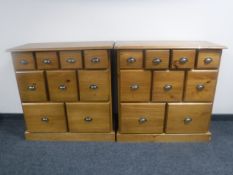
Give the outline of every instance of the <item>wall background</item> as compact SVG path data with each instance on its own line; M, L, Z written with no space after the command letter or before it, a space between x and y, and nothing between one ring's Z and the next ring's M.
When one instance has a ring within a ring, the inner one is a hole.
M22 112L10 55L5 50L11 47L31 42L79 41L98 40L207 40L226 45L229 49L224 51L214 105L214 113L229 113L233 114L233 9L233 1L229 0L204 0L147 0L143 1L139 0L44 0L36 0L32 1L28 0L0 0L0 113L17 113Z

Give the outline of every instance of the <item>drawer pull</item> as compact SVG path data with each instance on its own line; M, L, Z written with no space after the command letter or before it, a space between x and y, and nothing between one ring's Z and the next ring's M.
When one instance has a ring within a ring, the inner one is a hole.
M186 125L191 123L192 122L192 118L190 117L186 117L184 120L184 124L186 124Z
M41 118L41 121L47 123L49 122L49 118L46 116L45 116Z
M20 64L26 65L27 63L28 65L28 61L26 60L20 60Z
M142 124L147 122L147 118L143 117L140 117L138 120L139 124Z
M26 88L30 91L35 91L36 89L36 85L30 85Z
M181 64L184 64L188 62L188 58L186 57L181 57L179 60L180 65Z
M85 122L91 122L93 120L90 116L86 116L84 119Z
M170 91L172 89L172 85L168 84L167 84L163 87L165 91Z
M130 86L131 90L135 90L139 89L139 85L137 84L133 84Z
M62 84L60 86L59 84L59 89L63 91L67 89L66 85Z
M91 89L95 90L99 87L95 84L92 84L88 87Z
M45 64L51 64L51 60L47 59L44 59L43 62Z
M155 58L151 61L156 65L157 65L161 63L163 61L159 58Z
M76 59L74 58L70 58L66 59L67 64L68 63L72 63L71 64L76 62Z
M98 57L93 57L91 60L92 63L99 63L100 62L100 58Z
M204 59L204 63L207 64L209 64L214 60L210 57L208 57Z
M198 91L201 91L206 87L202 84L198 84L197 83L196 88Z
M133 57L129 57L127 60L128 63L132 63L136 62L136 59Z

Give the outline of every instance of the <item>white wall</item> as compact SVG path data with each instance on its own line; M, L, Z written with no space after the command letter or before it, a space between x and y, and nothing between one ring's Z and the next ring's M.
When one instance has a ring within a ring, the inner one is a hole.
M214 113L233 113L233 46L233 1L229 0L143 0L45 0L0 0L0 100L0 113L17 113L22 111L20 103L12 65L9 53L5 52L5 49L18 45L30 42L64 41L101 40L208 40L226 45L230 48L224 51L221 66L220 77L218 82L217 91L214 108Z

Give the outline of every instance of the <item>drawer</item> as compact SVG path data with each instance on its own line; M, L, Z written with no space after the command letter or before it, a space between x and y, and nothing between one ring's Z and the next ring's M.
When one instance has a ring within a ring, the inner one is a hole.
M22 103L23 102L36 102L47 101L46 87L45 85L44 72L42 71L19 71L21 72L16 72L16 77L18 85L20 95Z
M181 69L185 68L190 69L194 68L196 52L195 50L173 50L172 55L172 60L171 67L174 69Z
M23 106L24 116L27 128L27 131L32 132L65 132L67 131L67 127L65 113L64 104L62 103L23 103L22 106Z
M148 101L150 100L151 82L151 73L150 71L138 70L121 70L120 73L120 97L121 101Z
M88 69L101 69L108 68L109 66L109 59L108 50L85 50L84 52L84 56L85 68Z
M106 101L110 100L110 82L111 84L110 76L110 72L107 70L99 70L94 71L90 70L82 70L78 71L79 80L80 94L80 100L83 101Z
M210 69L214 68L216 69L218 68L220 63L221 53L223 51L219 50L199 50L197 64L197 68L203 69L206 68L212 68Z
M61 71L57 70L59 71L47 71L46 74L47 74L48 88L50 96L50 100L53 101L76 101L78 100L78 96L77 79L76 71L69 70L65 70Z
M119 62L120 64L120 68L135 69L142 68L143 66L143 51L141 50L122 50L118 51Z
M212 104L210 103L168 103L167 122L166 129L166 133L179 133L183 134L190 133L204 133L208 131L210 119L211 118Z
M169 65L169 61L170 51L168 50L146 50L145 55L145 68L148 69L167 69Z
M154 71L153 74L153 84L152 97L152 101L181 101L182 99L183 93L184 75L184 71Z
M120 133L163 133L164 123L165 107L165 103L121 103L120 110L121 114L120 115Z
M36 57L37 65L38 69L57 69L59 68L58 57L56 52L36 52Z
M82 56L81 51L61 51L59 52L61 68L64 69L81 69L83 64L82 61Z
M187 76L186 85L185 96L184 100L187 101L213 101L214 97L217 79L218 71L214 70L208 70L210 71L205 70L205 71L198 70L188 71Z
M110 104L108 103L66 103L66 108L67 112L68 122L70 132L110 132L111 130L111 119Z
M13 62L14 64L15 70L31 70L35 69L35 60L32 52L21 52L19 53L12 53Z

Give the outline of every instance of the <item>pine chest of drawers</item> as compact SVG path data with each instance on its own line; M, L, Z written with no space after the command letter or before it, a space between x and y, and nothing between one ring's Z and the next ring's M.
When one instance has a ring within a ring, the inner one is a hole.
M113 131L112 116L111 74L111 53L114 42L78 42L76 43L51 43L29 44L9 49L12 53L13 61L16 72L16 76L27 130L25 134L26 139L31 140L67 140L90 141L115 141L115 132Z

